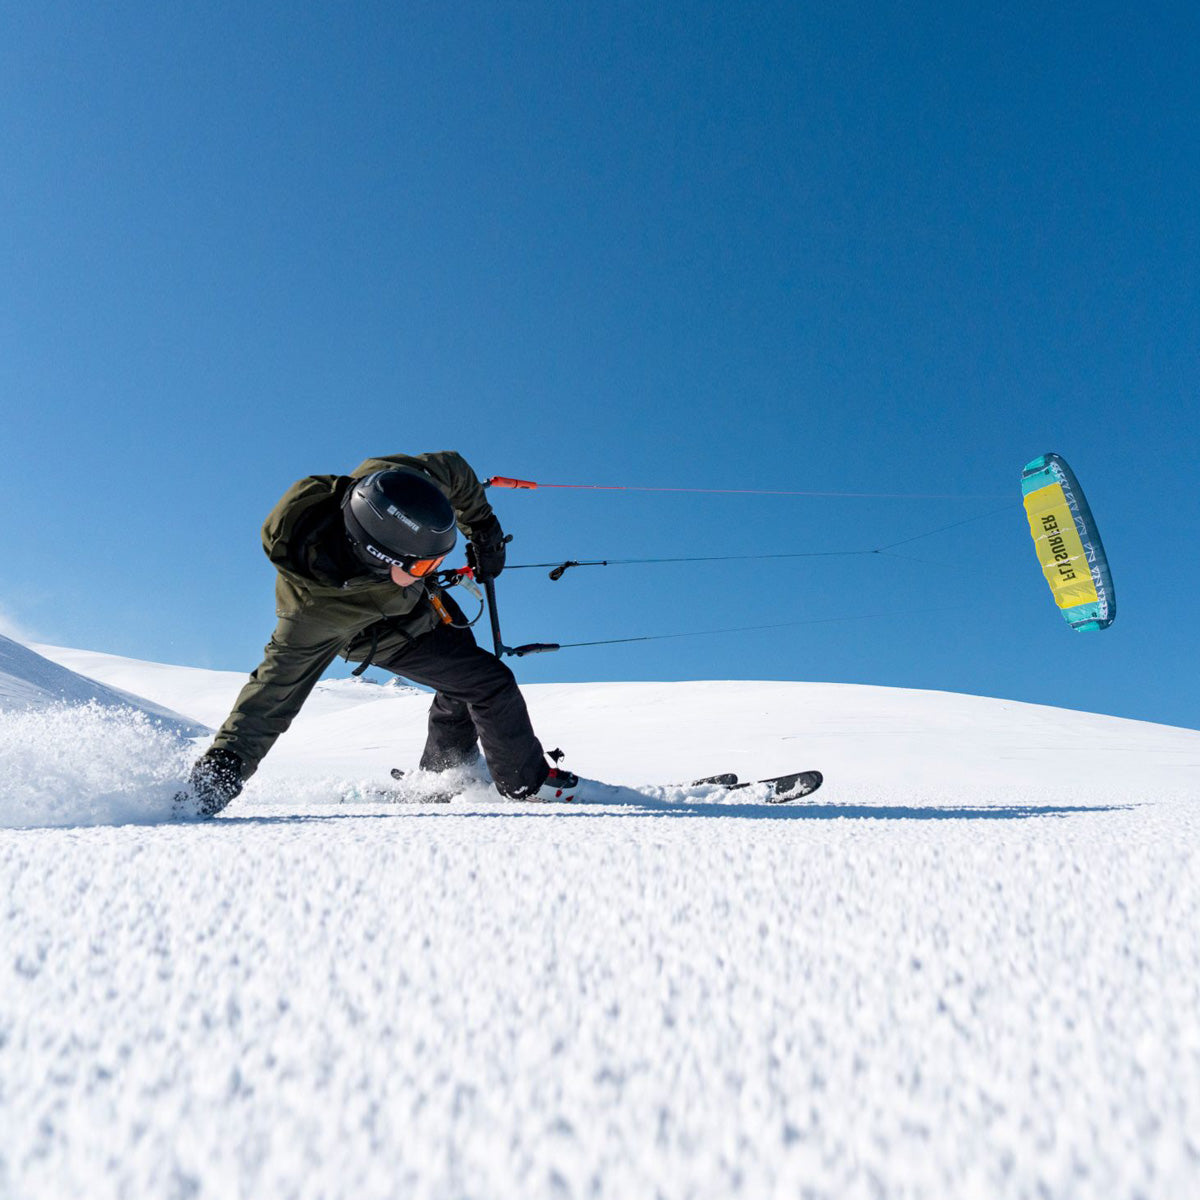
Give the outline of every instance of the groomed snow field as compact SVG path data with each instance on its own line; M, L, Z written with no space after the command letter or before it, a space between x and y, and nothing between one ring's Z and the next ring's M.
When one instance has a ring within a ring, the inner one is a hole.
M570 807L508 804L474 776L450 805L395 803L374 791L420 753L428 696L407 688L325 683L242 797L210 823L171 821L170 797L197 746L145 716L93 705L0 712L0 1196L14 1200L53 1197L457 1198L1018 1197L1192 1200L1200 1189L1200 732L967 696L813 683L552 684L526 689L538 731L578 773L607 781ZM243 677L38 647L66 668L215 727ZM754 778L811 766L826 772L826 787L802 804L767 806L763 790L726 793L686 781L724 769Z

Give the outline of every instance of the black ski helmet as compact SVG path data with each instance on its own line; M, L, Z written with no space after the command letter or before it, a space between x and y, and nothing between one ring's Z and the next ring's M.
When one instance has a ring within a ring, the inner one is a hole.
M415 562L443 557L454 547L457 537L455 513L447 497L433 481L418 471L407 467L397 467L378 471L355 481L342 500L343 517L348 538L357 558L372 572L386 576L392 564L405 569Z

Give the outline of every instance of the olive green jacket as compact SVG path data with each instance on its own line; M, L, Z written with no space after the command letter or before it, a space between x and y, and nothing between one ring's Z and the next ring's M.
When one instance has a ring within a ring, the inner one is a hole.
M429 603L423 582L404 588L374 576L347 572L344 560L331 555L328 549L342 537L341 499L354 480L394 465L420 469L444 491L455 510L458 526L468 540L493 514L480 481L465 460L454 451L368 458L348 476L326 475L305 477L290 487L266 519L261 532L264 550L278 572L275 585L277 625L258 668L252 673L213 743L234 753L243 761L243 778L249 778L276 740L288 727L322 674L339 655L360 663L373 653L381 661L437 626L439 619Z

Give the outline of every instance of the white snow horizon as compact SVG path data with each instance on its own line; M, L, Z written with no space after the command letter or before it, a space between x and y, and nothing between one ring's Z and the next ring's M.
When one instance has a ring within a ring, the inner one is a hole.
M1191 1197L1200 1193L1200 731L984 697L835 683L746 682L544 684L524 687L539 736L593 785L574 806L504 802L475 771L450 805L397 804L383 796L390 766L412 767L423 743L427 692L350 680L325 681L236 802L213 822L172 821L171 800L193 756L224 718L246 676L42 645L7 650L0 638L0 860L5 864L0 1019L0 1195L395 1197ZM825 772L825 787L802 803L770 807L761 788L731 793L687 781L724 770L754 779L808 767Z

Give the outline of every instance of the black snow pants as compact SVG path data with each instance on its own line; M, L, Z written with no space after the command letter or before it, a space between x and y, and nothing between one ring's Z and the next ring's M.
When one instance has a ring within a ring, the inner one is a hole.
M374 659L374 665L436 690L429 715L427 741L419 766L427 770L443 770L472 761L479 743L496 787L504 794L539 788L549 771L542 746L535 736L524 699L511 670L496 656L478 646L470 630L441 624L433 631Z

